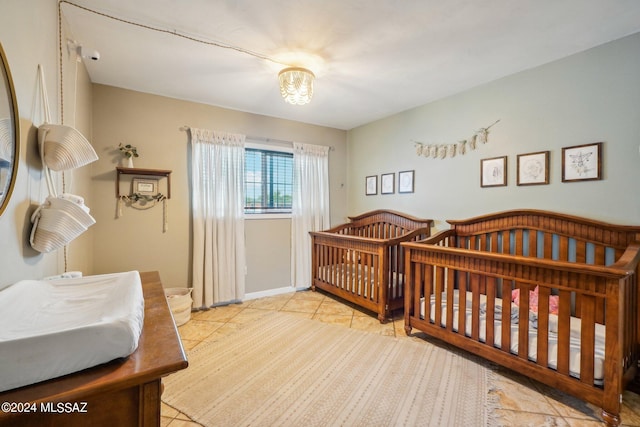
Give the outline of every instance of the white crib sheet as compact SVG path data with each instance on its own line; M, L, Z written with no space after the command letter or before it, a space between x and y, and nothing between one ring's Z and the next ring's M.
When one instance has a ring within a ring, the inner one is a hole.
M580 372L580 354L581 350L580 341L581 322L579 318L571 317L569 370L572 376L579 378ZM604 376L605 336L605 325L595 323L594 373L595 384L601 384ZM557 315L550 315L548 341L548 367L557 369ZM537 361L537 339L538 331L533 322L529 322L529 345L528 358L533 361ZM466 309L465 334L471 337L472 317L472 292L466 292ZM518 350L518 323L511 323L511 337L510 348L511 352L517 354ZM494 343L495 347L501 347L501 320L494 320ZM458 332L458 290L454 290L454 307L453 330ZM486 316L481 314L479 329L480 341L486 342ZM446 326L446 294L443 293L441 307L442 305L441 325ZM435 299L432 294L431 298L430 317L431 321L435 323ZM421 317L424 318L424 298L421 298ZM486 304L486 296L481 295L480 304ZM502 299L496 298L496 306L502 305ZM509 312L504 315L509 317ZM512 304L513 307L518 307Z
M88 276L78 278L46 280L22 280L0 291L0 392L68 374L130 355L137 347L144 320L144 302L140 277L137 271L120 273Z

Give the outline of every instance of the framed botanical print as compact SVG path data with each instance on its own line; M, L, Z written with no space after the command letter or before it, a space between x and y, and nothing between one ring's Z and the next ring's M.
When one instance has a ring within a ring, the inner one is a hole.
M414 169L409 171L402 171L398 172L398 193L414 193L414 177L415 173Z
M602 180L602 142L597 143L566 147L562 148L562 181L567 182L593 180Z
M493 158L483 159L481 161L480 171L481 187L486 187L507 186L507 156Z
M367 176L365 179L365 195L376 195L377 193L377 175L373 175L375 176Z
M389 173L385 174L381 174L381 194L393 194L394 192L395 180L395 173Z
M517 185L521 186L528 185L540 185L549 184L549 151L543 151L541 152L530 153L517 155Z

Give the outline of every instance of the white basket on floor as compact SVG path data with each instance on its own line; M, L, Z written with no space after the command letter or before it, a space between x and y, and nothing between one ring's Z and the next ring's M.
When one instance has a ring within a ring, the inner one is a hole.
M176 326L181 326L190 320L192 301L191 294L192 288L165 288L165 294L175 322Z

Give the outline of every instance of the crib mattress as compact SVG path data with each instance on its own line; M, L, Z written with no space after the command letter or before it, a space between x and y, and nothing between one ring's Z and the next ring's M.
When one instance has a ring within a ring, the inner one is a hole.
M0 377L0 392L68 374L130 355L137 347L144 320L144 302L140 277L137 271L51 280L23 280L0 290Z
M580 340L581 322L579 318L572 317L570 331L570 350L569 365L570 375L579 378L580 374L580 368L581 344ZM605 326L601 324L595 324L594 369L594 379L596 384L601 384L604 377L605 335ZM551 314L549 321L548 346L548 367L557 369L557 316ZM533 361L537 361L537 325L531 317L529 321L529 341L528 358ZM472 315L471 305L472 301L472 292L466 292L466 309L465 334L471 337ZM511 322L510 349L512 353L518 354L518 323ZM494 320L494 343L495 347L501 347L501 338L502 320ZM458 332L458 290L454 290L454 316L452 329ZM479 329L480 341L486 342L486 315L481 314ZM446 326L446 294L443 293L441 305L442 306L441 325ZM435 323L435 297L431 295L430 320ZM424 318L424 297L421 301L421 317ZM480 305L486 304L486 295L481 295ZM502 306L502 300L496 297L496 306ZM506 313L507 317L512 313ZM517 309L516 305L511 305Z

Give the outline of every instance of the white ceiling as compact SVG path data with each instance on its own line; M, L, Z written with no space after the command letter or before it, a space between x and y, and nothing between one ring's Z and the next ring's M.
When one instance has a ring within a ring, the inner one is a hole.
M98 61L84 60L92 82L271 116L342 129L349 129L584 50L640 31L640 0L252 0L62 0L61 11L75 40L86 48L101 53ZM309 66L317 75L314 96L310 104L295 107L285 103L278 92L277 72L286 65L275 62L284 58L285 63ZM286 56L292 52L302 53L308 63L294 64L297 60ZM240 50L219 47L214 44L230 45ZM189 36L207 43L202 43L176 35Z

